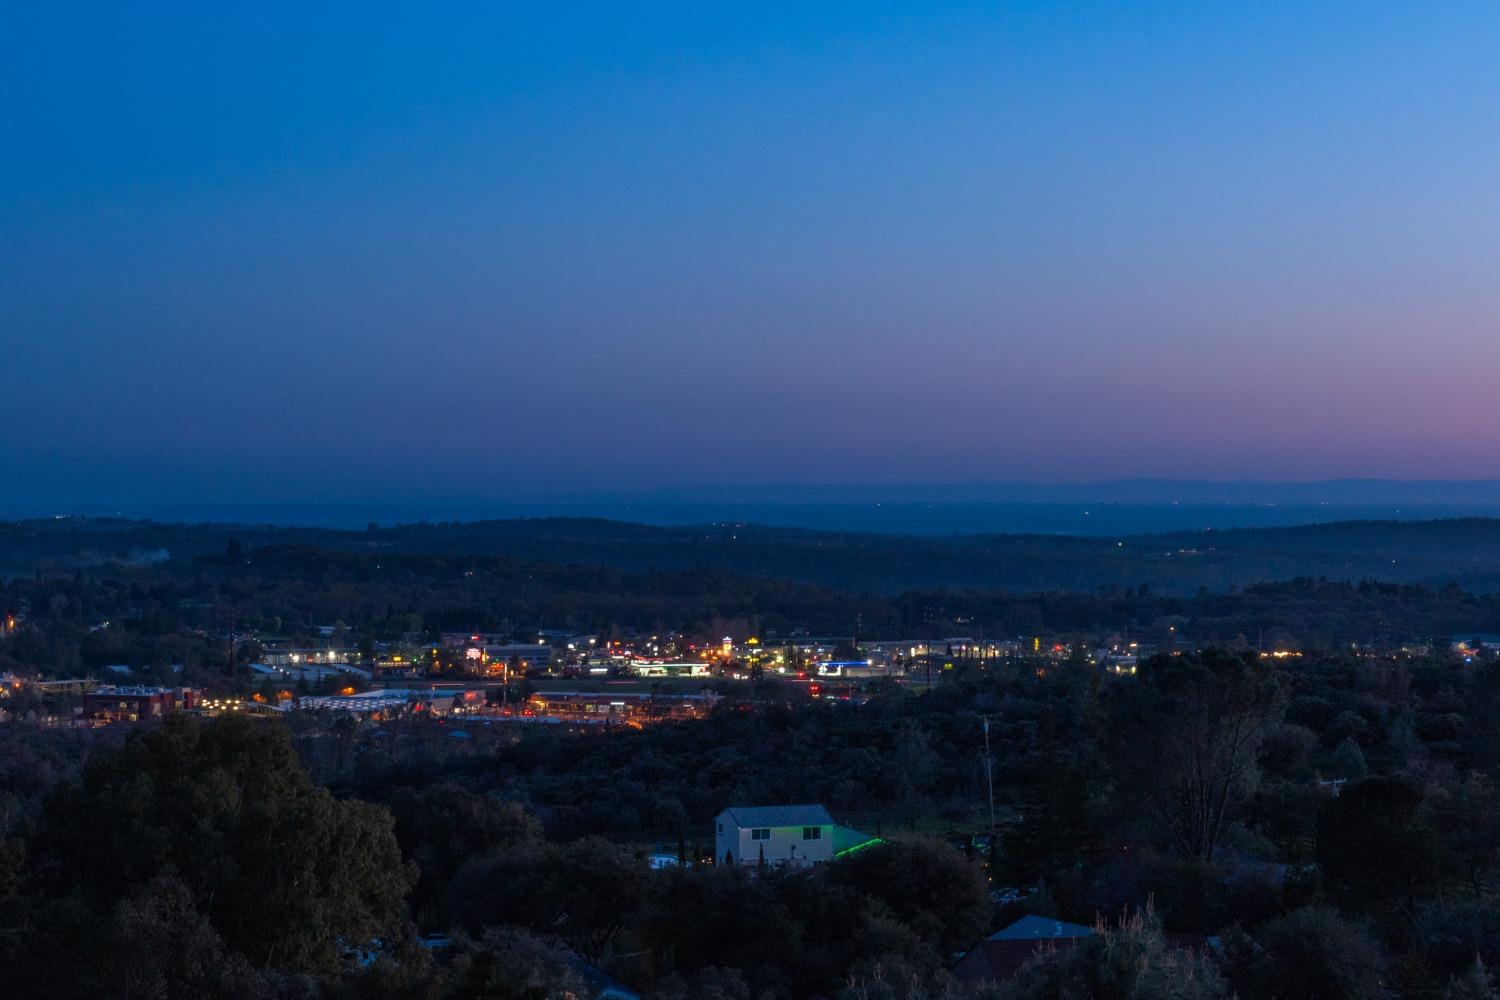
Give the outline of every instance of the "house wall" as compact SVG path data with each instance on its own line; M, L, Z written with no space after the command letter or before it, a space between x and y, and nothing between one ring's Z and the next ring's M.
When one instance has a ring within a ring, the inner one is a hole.
M803 827L771 827L769 840L752 840L752 828L739 828L722 815L716 822L716 864L723 864L726 853L732 853L736 864L758 864L763 847L766 862L773 863L794 859L814 863L830 860L833 854L833 827L821 826L821 838L816 840L803 840Z
M715 821L715 865L724 865L726 853L733 853L738 861L738 845L737 828L728 819L726 815L720 814Z

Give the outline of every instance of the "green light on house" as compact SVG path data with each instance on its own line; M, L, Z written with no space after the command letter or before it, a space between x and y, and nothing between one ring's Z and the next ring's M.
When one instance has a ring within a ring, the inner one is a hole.
M867 840L837 852L833 856L835 859L844 857L865 849L876 844L883 842L881 838L876 837Z

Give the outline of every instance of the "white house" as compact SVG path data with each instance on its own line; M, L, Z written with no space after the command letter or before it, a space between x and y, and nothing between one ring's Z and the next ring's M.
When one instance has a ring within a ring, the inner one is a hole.
M831 859L835 852L834 837L836 825L824 806L814 804L754 807L730 807L716 817L716 864L758 864L763 857L767 863L796 865L813 864Z

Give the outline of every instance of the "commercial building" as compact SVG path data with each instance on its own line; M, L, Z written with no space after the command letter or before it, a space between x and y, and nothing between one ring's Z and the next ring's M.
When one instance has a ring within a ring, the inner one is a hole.
M372 679L371 671L341 663L321 664L305 661L282 665L263 663L253 663L249 665L249 672L257 678L268 678L277 683L294 683L302 681L312 684L334 677L348 677L368 681Z
M499 673L503 667L507 667L513 663L519 664L526 672L536 671L549 665L553 657L552 646L540 643L523 644L517 643L487 644L482 647L484 661L492 666L491 672Z
M453 690L382 689L345 695L302 697L296 703L298 708L311 711L331 711L372 718L391 718L409 715L430 715L443 716L472 709L483 698L482 694Z
M196 689L135 686L102 686L83 694L81 712L85 718L109 721L126 721L135 722L163 717L173 712L196 709L199 704L200 693Z
M638 659L630 661L629 672L637 677L707 677L710 673L709 664L699 661L688 661L670 662Z
M655 722L707 717L719 697L711 693L695 694L656 694L633 692L546 691L531 694L524 711L529 715L556 718L561 721L597 725L621 724L637 727Z

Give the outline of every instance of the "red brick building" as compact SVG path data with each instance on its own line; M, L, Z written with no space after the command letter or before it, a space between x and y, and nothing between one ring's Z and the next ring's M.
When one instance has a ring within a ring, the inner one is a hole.
M82 695L82 713L85 718L133 722L159 718L176 711L193 709L198 706L200 694L196 689L137 686L104 686Z

